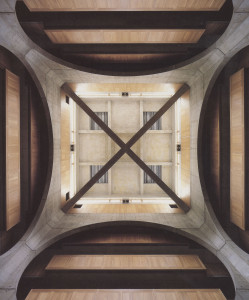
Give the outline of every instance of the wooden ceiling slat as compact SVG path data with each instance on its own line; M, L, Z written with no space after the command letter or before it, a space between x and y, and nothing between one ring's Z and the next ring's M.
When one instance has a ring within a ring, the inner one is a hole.
M216 11L220 10L226 0L196 0L192 1L188 0L156 0L158 1L151 0L125 0L127 1L119 0L76 0L72 1L64 0L23 0L31 12L32 11Z
M182 44L191 43L197 43L203 34L205 30L203 29L176 29L154 30L60 30L45 30L45 32L52 42L56 44L80 44L84 43L91 44L97 43L112 44L112 43L117 44L146 43L184 43Z

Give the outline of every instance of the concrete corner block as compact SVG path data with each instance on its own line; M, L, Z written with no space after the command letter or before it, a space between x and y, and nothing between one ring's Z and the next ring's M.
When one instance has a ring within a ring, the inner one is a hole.
M65 230L63 229L52 228L48 225L44 226L40 229L41 230L36 231L27 239L26 244L32 249L39 252L47 247L55 241L57 240L57 236L58 236Z
M190 173L192 177L193 175L192 180L193 184L195 185L196 176L198 179L199 175L198 162L197 152L197 148L191 148L190 151L190 157L191 161L190 168ZM200 198L203 199L203 198L204 197ZM194 186L193 187L194 189Z
M234 11L237 12L249 13L249 2L246 0L233 0Z
M48 81L52 79L59 87L63 85L64 82L63 77L62 79L60 75L59 77L57 72L57 74L53 71L55 70L51 70L47 73L47 77Z
M213 224L208 223L205 218L203 225L198 229L193 229L185 230L189 233L194 237L196 241L208 249L213 253L215 254L225 245L226 241L225 239L215 226L213 226Z
M225 244L226 242L230 241L230 239L221 226L216 218L216 217L213 213L213 217L210 217L209 210L208 212L206 205L205 207L205 222L206 226L212 230L224 243ZM223 247L223 244L220 244L218 248L221 249L219 248Z
M201 227L204 222L203 212L203 208L202 205L198 206L193 206L191 203L191 207L190 210L187 214L187 217L190 221L191 219L192 227L192 228L193 228L197 229ZM186 226L182 228L187 228ZM188 227L189 228L191 228L191 227Z
M5 300L14 300L18 299L16 297L16 289L1 289L0 287L0 299Z
M191 206L194 206L201 207L201 213L204 214L204 198L198 174L196 175L191 173L190 181L191 185L190 188L191 202ZM192 149L191 151L191 155L194 155L193 161L195 159L196 153L196 149Z
M40 70L40 72L44 73L45 76L50 70L51 70L44 56L35 50L33 49L31 49L26 55L26 59L29 63L29 64L35 68Z
M23 242L19 242L15 248L7 252L4 256L0 258L1 273L0 282L0 288L5 288L9 289L16 288L20 278L24 270L29 263L35 256L35 251L33 251Z
M225 245L217 252L217 256L225 265L228 269L234 281L236 288L243 289L249 289L249 255L244 252L236 245L231 241L227 241Z
M236 293L235 300L248 300L249 298L249 288L248 290L238 289L237 288Z
M222 36L220 40L217 41L216 45L225 55L235 47L237 47L237 48L243 43L243 39L246 38L247 40L249 33L249 15L247 15L245 19L242 22L238 23L231 23L228 28L224 35L224 37Z
M41 85L45 95L46 95L46 72L50 71L49 70L49 68L41 62L43 61L41 60L36 60L35 56L36 56L35 52L34 50L30 50L25 57L26 61L27 61L34 72L39 81ZM40 65L39 63L40 61ZM50 109L50 106L49 107Z
M16 0L1 0L0 3L0 11L1 13L8 12L15 12L15 8Z
M52 175L50 183L49 192L47 199L51 198L50 197L50 195L52 195L51 199L54 199L51 201L59 201L59 204L61 200L60 197L62 195L54 194L59 191L60 191L61 187L60 167L60 165L58 166L53 165ZM54 157L56 154L55 152ZM53 196L57 195L56 196L56 197ZM59 199L58 197L59 195ZM47 201L49 201L48 199Z
M27 237L26 243L30 249L35 250L37 250L48 238L53 230L52 229L46 222L47 221L44 214L42 215L42 219L44 219L44 222L41 221L41 218L36 225L28 238Z
M61 209L60 204L60 202L58 202L58 205L54 203L51 203L51 205L49 205L47 211L46 209L46 214L47 222L51 228L64 228L64 222L61 220L64 218L65 214Z
M195 78L195 79L194 83L193 81L190 87L190 117L191 123L194 121L199 122L199 116L201 108L203 101L204 94L203 83L203 74L198 72L199 76Z
M200 71L204 74L206 74L209 70L209 73L212 69L214 73L214 69L215 71L221 62L222 62L224 58L224 54L218 49L213 49L211 52L202 59L203 63L200 67Z
M203 86L204 96L210 83L213 78L213 77L217 72L220 68L221 71L222 64L223 65L226 58L224 54L218 49L214 49L213 52L212 58L213 60L209 67L205 63L205 66L203 66L208 68L203 69L204 74L203 79ZM208 60L209 62L209 59Z
M12 52L19 57L20 57L24 58L28 51L34 47L33 43L26 34L21 27L15 13L2 13L1 16L0 20L1 30L0 34L2 42L4 41L5 43L8 47L7 48Z

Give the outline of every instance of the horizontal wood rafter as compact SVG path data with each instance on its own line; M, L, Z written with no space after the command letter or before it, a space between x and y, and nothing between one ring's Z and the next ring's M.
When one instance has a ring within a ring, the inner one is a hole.
M111 43L117 44L144 43L169 43L180 44L197 43L204 33L206 29L96 29L45 29L44 31L50 39L52 43L59 44L81 44L102 43L106 44Z

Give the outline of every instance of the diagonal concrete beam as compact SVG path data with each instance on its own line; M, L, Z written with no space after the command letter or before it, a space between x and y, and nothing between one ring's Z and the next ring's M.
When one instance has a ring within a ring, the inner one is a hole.
M156 174L139 158L131 149L129 149L125 152L137 163L137 165L145 171L155 182L173 201L174 199L174 201L185 213L189 211L189 206L172 191Z

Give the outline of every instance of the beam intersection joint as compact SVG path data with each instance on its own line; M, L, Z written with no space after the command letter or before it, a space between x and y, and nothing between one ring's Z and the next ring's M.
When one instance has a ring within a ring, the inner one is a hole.
M125 153L141 168L149 175L162 190L172 198L175 202L185 213L189 211L189 206L181 199L145 164L131 149L131 148L151 127L181 96L189 90L189 86L185 83L180 88L159 110L138 132L133 135L127 143L125 143L120 139L118 135L114 133L112 129L107 125L87 106L81 98L77 96L67 83L64 83L61 88L69 97L75 101L84 112L98 124L101 128L120 148L120 149L98 172L66 203L62 209L65 213L97 182Z

